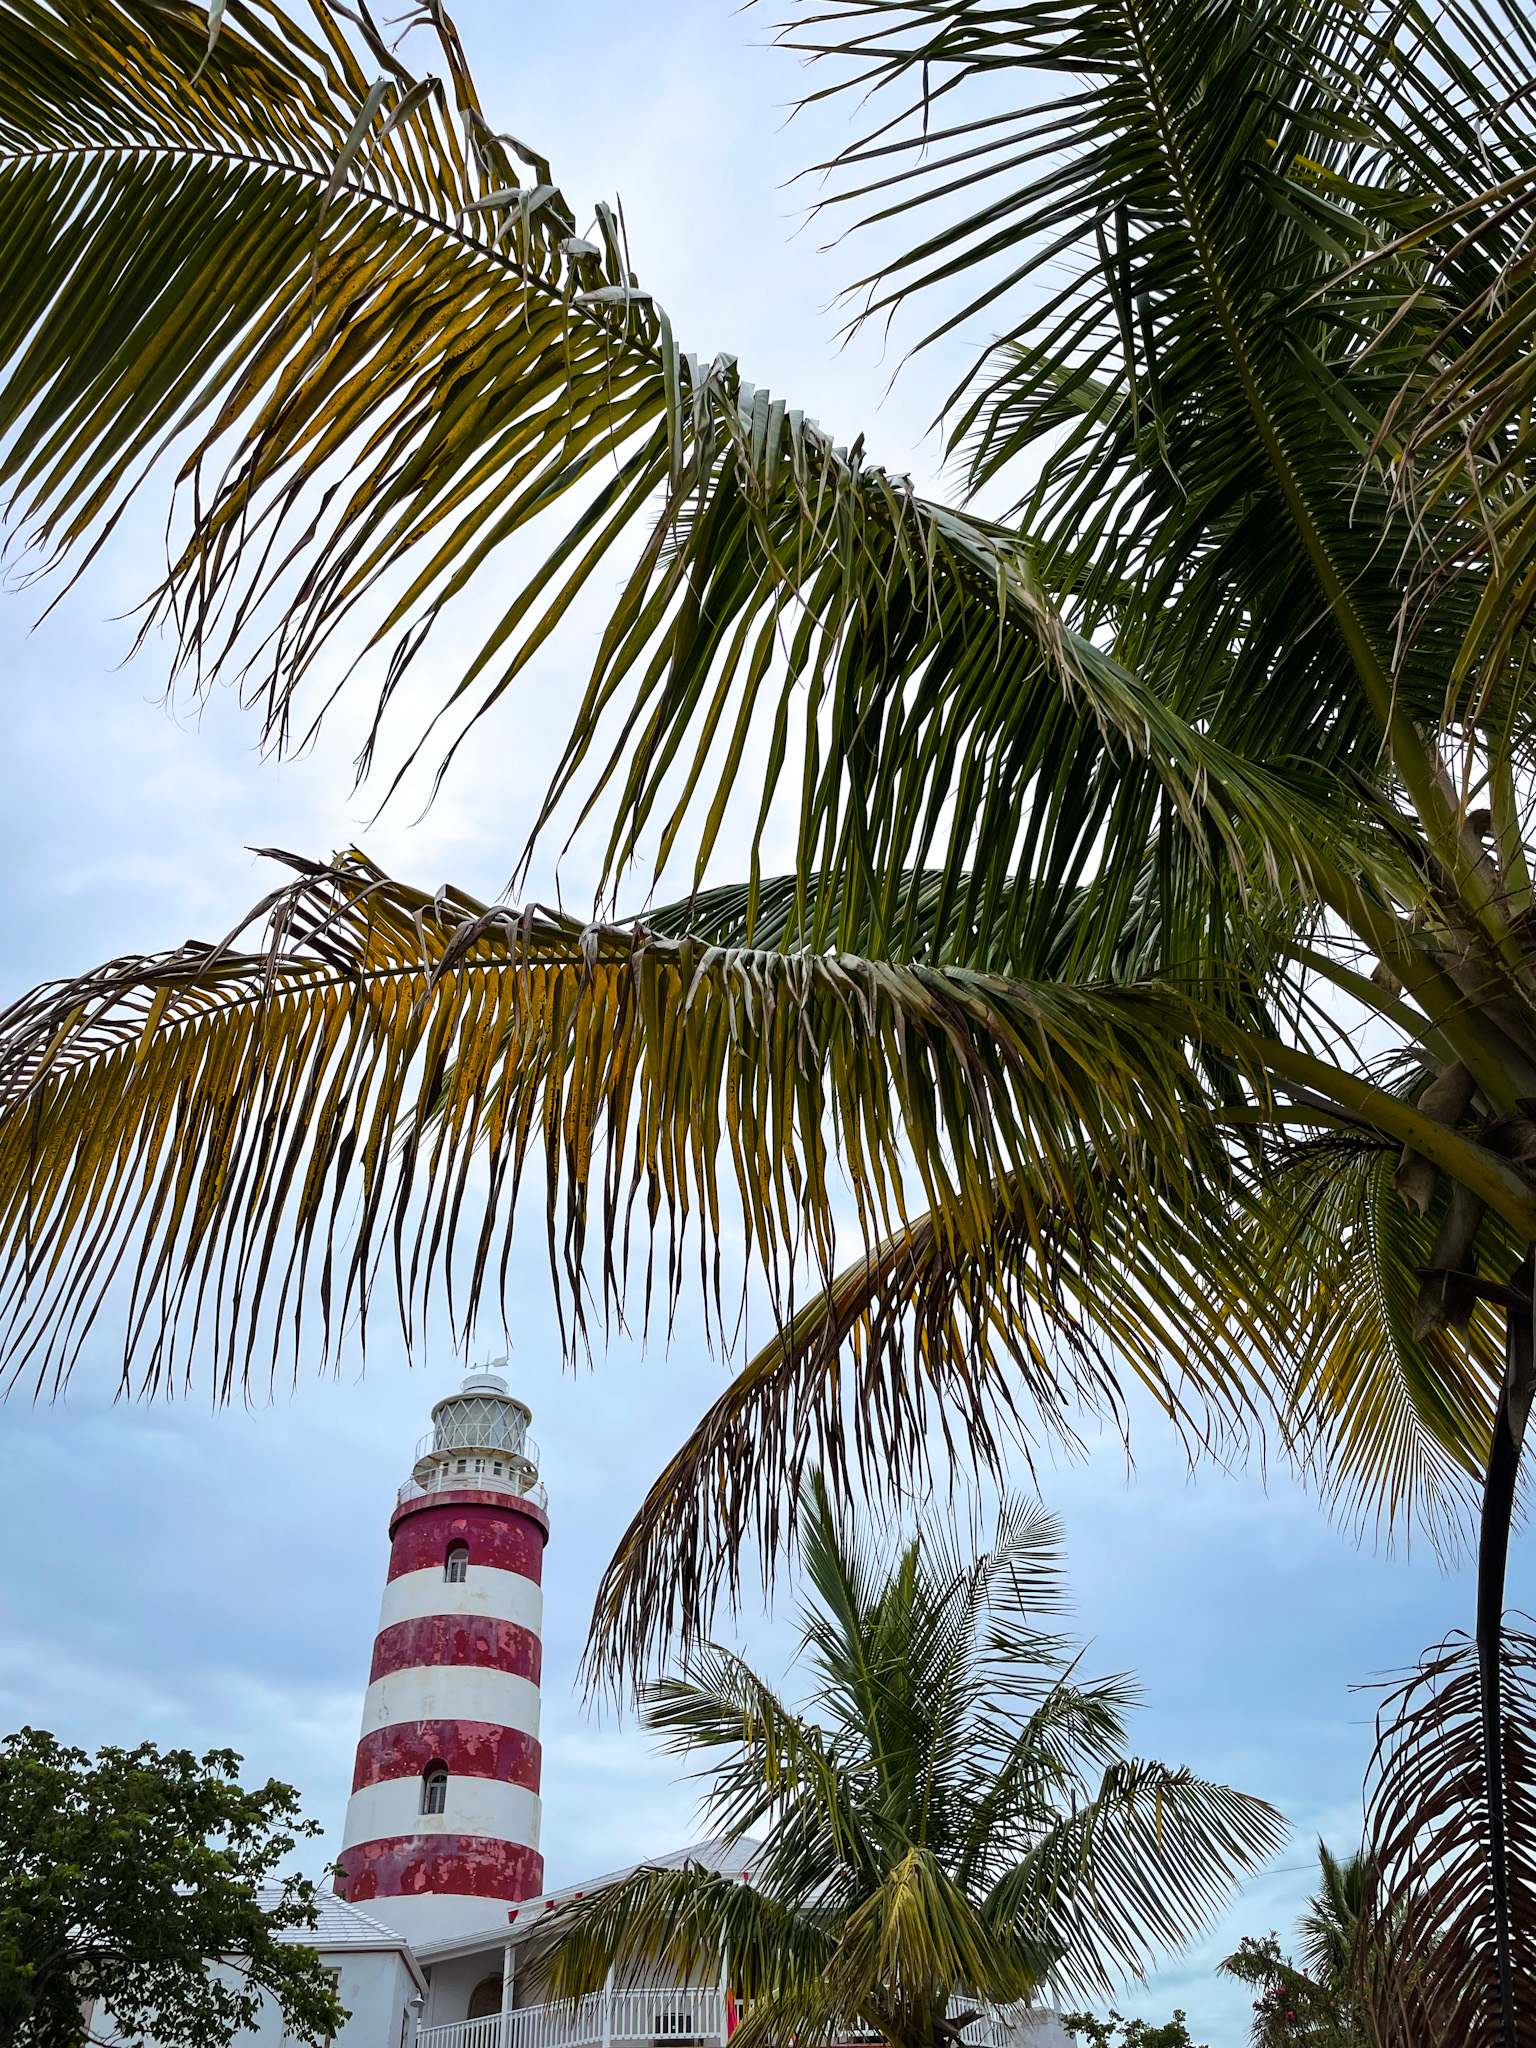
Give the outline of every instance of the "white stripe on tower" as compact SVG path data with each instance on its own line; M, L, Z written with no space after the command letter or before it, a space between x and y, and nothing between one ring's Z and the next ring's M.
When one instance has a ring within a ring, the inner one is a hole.
M492 1373L478 1373L433 1409L434 1430L390 1521L391 1554L336 1885L345 1897L415 1942L505 1923L507 1907L541 1892L539 1707L542 1554L548 1527L526 1431L530 1413Z
M453 1590L462 1597L455 1612L480 1613L506 1621L540 1635L542 1622L542 1596L540 1586L520 1573L469 1563L466 1582ZM395 1624L441 1613L444 1587L441 1568L434 1565L422 1570L406 1572L386 1583L378 1626L381 1633Z
M539 1731L539 1689L526 1678L493 1670L465 1667L420 1667L399 1671L370 1685L366 1693L362 1726L364 1737L407 1724L451 1721L496 1725L536 1739Z

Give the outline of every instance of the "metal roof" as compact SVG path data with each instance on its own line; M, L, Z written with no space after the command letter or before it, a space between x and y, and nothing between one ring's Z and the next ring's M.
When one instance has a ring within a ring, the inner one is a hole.
M329 1891L316 1891L316 1923L313 1928L291 1927L278 1930L277 1941L306 1945L323 1952L390 1949L401 1954L414 1976L420 1978L412 1948L405 1937ZM282 1888L265 1884L259 1888L258 1899L264 1908L276 1903Z
M720 1836L659 1856L646 1858L634 1864L565 1886L503 1909L504 1916L473 1933L415 1944L415 1953L425 1963L473 1953L519 1939L532 1931L543 1912L582 1893L600 1891L643 1868L678 1868L694 1862L713 1872L746 1876L762 1845L754 1839Z

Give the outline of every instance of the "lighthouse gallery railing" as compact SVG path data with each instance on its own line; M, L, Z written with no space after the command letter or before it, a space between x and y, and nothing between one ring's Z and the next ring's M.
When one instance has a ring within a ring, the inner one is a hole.
M718 1988L686 1987L674 1989L614 1989L571 2002L549 2003L418 2030L415 2048L607 2048L618 2043L723 2043L726 2038L726 1998ZM1014 2021L1002 2010L988 2009L965 2027L960 2038L967 2048L1011 2048L1016 2032Z

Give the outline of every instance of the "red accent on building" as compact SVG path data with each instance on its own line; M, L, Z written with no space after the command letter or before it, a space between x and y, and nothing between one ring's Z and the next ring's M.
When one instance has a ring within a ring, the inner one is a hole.
M538 1636L518 1624L484 1615L438 1614L398 1622L381 1630L376 1637L369 1683L395 1672L416 1667L490 1667L526 1678L538 1686L541 1672L541 1645Z
M442 1763L452 1777L479 1777L519 1785L537 1793L540 1785L541 1751L538 1738L497 1724L468 1720L427 1720L392 1724L366 1734L358 1745L353 1791L387 1780L423 1775L430 1764Z
M547 1519L534 1503L498 1493L459 1490L415 1498L398 1507L391 1521L392 1549L388 1576L391 1580L405 1573L445 1564L448 1549L457 1542L467 1545L469 1564L516 1572L538 1584L541 1580L543 1551L548 1531Z
M385 1837L357 1844L339 1853L337 1889L350 1905L363 1905L372 1899L419 1895L448 1894L517 1901L538 1896L543 1888L543 1858L537 1850L493 1838L469 1835Z

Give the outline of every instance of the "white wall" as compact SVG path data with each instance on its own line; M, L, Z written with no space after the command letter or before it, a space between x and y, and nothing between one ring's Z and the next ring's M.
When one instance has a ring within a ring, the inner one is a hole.
M351 2016L334 2041L334 2048L402 2048L402 2021L408 1999L416 1989L404 1962L396 1951L319 1950L323 1965L339 1972L338 1995ZM279 2009L270 1998L264 2002L258 2029L236 2037L234 2048L279 2048L292 2038L285 2033Z
M319 1950L323 1966L339 1972L338 1995L351 2016L334 2041L333 2048L402 2048L402 2025L408 1999L415 1995L415 1983L398 1951ZM272 1999L264 1997L256 2028L236 2035L230 2048L293 2048L293 2038L285 2032L280 2009ZM98 2020L99 2037L114 2043L123 2038L103 2020ZM215 1966L217 1974L231 1978L235 1973L225 1966ZM154 2043L143 2043L136 2048L154 2048Z
M422 2024L428 2026L446 2025L466 2018L469 2000L475 1986L487 1975L501 1976L504 1948L499 1944L482 1952L435 1963L430 1966L430 1987Z

